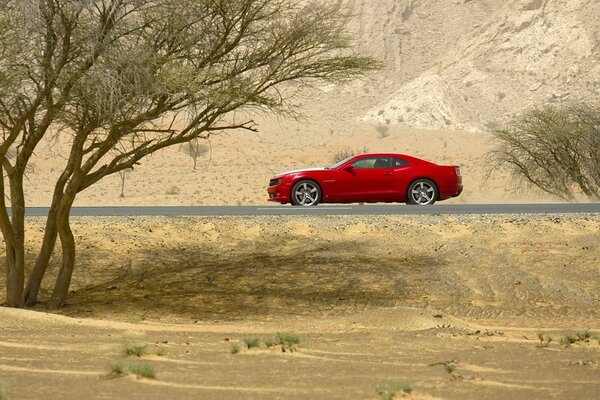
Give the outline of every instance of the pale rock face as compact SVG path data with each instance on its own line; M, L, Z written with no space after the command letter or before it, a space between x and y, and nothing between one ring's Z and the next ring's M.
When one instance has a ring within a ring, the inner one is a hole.
M381 1L375 6L366 1L354 1L353 5L358 14L363 45L376 51L386 62L386 76L394 79L395 90L383 94L378 102L365 111L361 119L372 124L395 124L428 129L484 130L491 125L507 121L527 108L537 105L595 98L600 94L600 74L597 66L600 62L600 2L590 0L437 1L430 0ZM375 13L385 17L374 19Z

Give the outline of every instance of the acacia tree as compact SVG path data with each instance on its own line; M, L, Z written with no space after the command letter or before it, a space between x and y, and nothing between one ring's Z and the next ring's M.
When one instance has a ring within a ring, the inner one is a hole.
M573 201L581 194L593 201L600 201L600 107L592 105L573 104L555 107L548 107L530 110L503 129L496 131L497 146L488 155L492 170L505 165L511 170L517 182L524 182L549 194L568 201Z
M62 259L49 306L59 308L65 301L75 264L75 243L69 222L70 211L77 194L109 175L132 168L146 156L164 148L206 138L214 132L239 129L256 130L253 120L236 117L238 109L258 108L277 113L294 112L288 106L289 95L284 84L306 84L313 80L342 81L380 66L373 58L354 54L345 25L348 17L339 1L298 2L288 0L0 0L0 118L2 171L4 178L0 184L0 223L6 246L7 280L7 304L11 306L34 305L51 257L59 239ZM38 145L53 134L68 138L69 148L64 169L56 182L41 247L25 288L24 177L28 163ZM12 148L17 154L12 162L7 156ZM6 202L9 197L11 213Z
M186 154L192 159L193 163L193 169L196 170L197 168L197 162L199 157L203 155L209 151L209 147L205 144L201 143L199 138L195 138L185 144L185 146L183 149Z

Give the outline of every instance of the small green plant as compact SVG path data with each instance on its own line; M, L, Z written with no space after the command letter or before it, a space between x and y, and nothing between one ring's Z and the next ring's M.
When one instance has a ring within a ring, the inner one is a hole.
M239 345L237 344L231 344L230 349L231 354L238 354L240 351L241 350Z
M447 373L449 374L452 379L456 379L461 378L461 376L456 374L455 373L457 364L455 359L447 361L446 361L429 364L429 366L433 366L442 365Z
M8 389L8 384L4 381L0 380L0 400L7 400L8 398L8 393L7 395Z
M301 342L299 338L296 334L290 333L285 333L279 332L276 336L265 339L265 345L269 348L276 346L281 346L283 351L292 351L292 352L296 350L296 346Z
M553 340L552 337L547 334L540 332L537 334L539 341L540 339L540 344L537 346L543 348L548 347L548 346L552 341Z
M132 374L139 377L151 379L155 379L156 375L154 369L150 364L144 363L129 363L115 362L110 364L108 373L106 377L113 378L123 377L127 375Z
M158 347L156 350L156 355L160 357L162 357L166 356L167 353L165 348L161 347Z
M561 337L560 342L562 346L568 347L572 344L577 342L577 340L578 340L576 336L571 334L565 334L565 335Z
M121 362L114 362L116 363L111 363L109 367L109 371L107 375L110 377L118 377L125 376L127 373L124 366Z
M260 339L257 337L250 337L244 339L244 342L248 350L249 349L256 348L260 347Z
M456 364L453 364L455 363L451 361L449 362L444 363L444 367L447 373L452 374L455 372L456 368Z
M300 341L299 337L295 334L291 333L279 333L278 332L277 337L279 340L280 344L287 346L292 346L297 345L301 342Z
M580 343L585 342L583 343L588 343L592 337L592 335L588 329L584 331L580 331L574 334L568 333L564 335L561 338L560 342L564 347L568 347L572 344ZM600 339L599 342L600 345Z
M591 335L589 331L587 330L585 331L580 331L576 333L576 336L579 342L589 342L589 340L591 337Z
M153 366L149 364L145 363L132 363L127 366L127 371L130 373L139 377L150 379L155 379L156 375Z
M123 347L122 354L127 357L130 356L142 357L146 353L147 349L147 344L128 344Z
M413 389L412 385L405 383L397 383L395 384L379 384L375 386L375 390L379 396L380 395L382 399L386 400L390 400L394 399L397 394L402 394L406 393L407 394L412 393Z

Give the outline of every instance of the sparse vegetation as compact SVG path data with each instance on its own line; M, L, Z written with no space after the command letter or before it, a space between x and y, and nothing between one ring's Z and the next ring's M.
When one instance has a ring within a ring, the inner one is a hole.
M301 342L297 334L281 332L263 339L256 337L249 337L244 339L243 341L245 348L249 350L255 348L259 348L262 342L268 348L272 348L276 346L281 346L281 350L284 352L288 351L292 352L296 350L296 346ZM238 344L232 344L230 347L231 354L236 354L242 350Z
M558 107L546 107L529 111L503 129L493 130L498 143L495 149L488 153L489 167L488 175L500 167L508 167L512 172L517 182L537 188L549 194L568 201L576 200L578 196L582 195L593 201L600 200L600 105L570 105Z
M109 370L108 377L120 377L126 375L126 371L124 366L122 362L114 362L109 365Z
M296 334L290 333L283 333L279 332L275 336L265 339L265 345L269 348L277 346L281 346L282 351L290 351L292 352L296 350L296 346L300 343L300 339Z
M559 343L565 347L569 347L571 344L584 343L589 343L590 339L592 338L592 334L588 330L584 331L580 331L575 333L566 333L562 336ZM600 345L600 340L599 343Z
M538 332L537 336L540 341L540 342L538 346L543 348L548 347L548 345L552 342L553 338L549 335L542 332Z
M352 156L357 154L368 153L369 149L365 146L362 150L360 149L354 150L348 147L345 148L336 152L332 159L332 163L336 163L345 159Z
M444 367L447 373L452 374L454 373L456 369L456 364L453 362L455 361L444 362Z
M460 375L455 374L456 370L457 363L455 359L451 360L429 364L429 366L433 366L442 365L447 373L449 374L452 379L456 379L461 378L463 377Z
M577 337L574 335L570 334L566 334L562 336L560 340L561 345L567 347L576 342L577 342Z
M196 170L197 168L197 164L198 158L202 157L204 154L208 153L210 149L208 145L201 143L199 138L196 138L186 143L182 147L182 151L192 159L193 163L193 169Z
M147 344L128 344L123 347L122 354L127 357L131 356L142 357L147 351Z
M405 383L396 383L394 384L379 384L375 386L375 390L379 396L380 395L382 399L387 400L391 400L395 398L399 394L407 394L412 393L413 389L412 385Z
M156 374L153 366L147 363L132 363L127 365L127 371L131 374L135 375L142 378L152 379L156 379Z
M125 376L131 374L143 378L154 379L156 378L156 374L153 366L147 363L130 363L116 362L110 364L108 373L106 377L112 378L116 378Z
M160 357L162 357L166 356L167 352L165 348L161 347L157 347L156 351L156 355Z
M376 125L376 130L381 138L384 138L389 136L390 134L389 130L389 126L385 125L378 125L377 127Z
M245 344L247 349L257 348L260 347L260 339L257 337L250 337L244 339L244 344Z
M166 188L165 194L171 196L176 196L180 194L181 193L181 189L178 186L172 185L167 189Z

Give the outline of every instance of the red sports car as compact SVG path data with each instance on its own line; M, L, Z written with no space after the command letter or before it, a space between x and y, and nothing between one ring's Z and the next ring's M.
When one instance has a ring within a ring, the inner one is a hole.
M410 156L399 154L362 154L347 158L329 167L308 169L285 172L275 176L270 180L268 189L269 201L304 206L313 206L319 203L383 202L404 202L408 204L431 205L438 201L458 196L463 190L460 167L439 165Z

